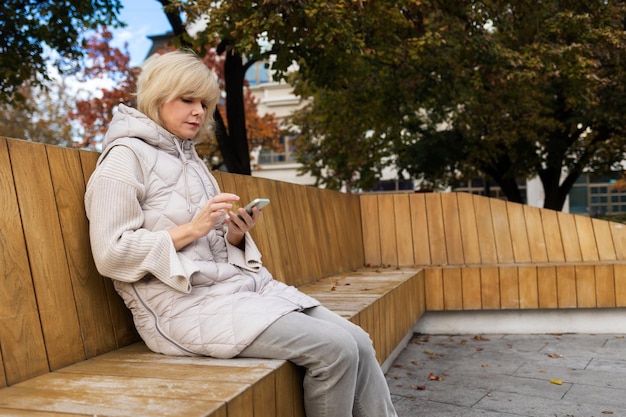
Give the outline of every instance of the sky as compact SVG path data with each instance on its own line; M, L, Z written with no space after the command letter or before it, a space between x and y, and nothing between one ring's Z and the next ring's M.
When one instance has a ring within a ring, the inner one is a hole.
M113 30L113 40L112 45L124 51L124 44L128 42L128 49L131 60L131 65L138 66L143 62L151 46L151 42L147 37L153 35L160 35L172 30L171 27L162 9L161 3L156 0L122 0L123 7L120 14L120 20L128 24L125 28Z

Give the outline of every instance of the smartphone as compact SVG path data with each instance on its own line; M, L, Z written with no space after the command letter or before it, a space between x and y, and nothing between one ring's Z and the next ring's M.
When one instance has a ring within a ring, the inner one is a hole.
M266 198L256 198L245 206L244 208L248 213L248 214L252 215L252 209L255 207L259 207L257 208L261 209L270 203L270 200Z

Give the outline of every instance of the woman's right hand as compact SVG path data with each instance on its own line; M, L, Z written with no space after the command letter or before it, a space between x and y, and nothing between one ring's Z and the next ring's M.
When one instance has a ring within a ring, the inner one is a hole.
M220 193L209 200L191 222L168 230L177 251L178 250L198 239L207 235L219 220L220 218L224 218L232 207L232 202L240 200L237 195L229 193Z

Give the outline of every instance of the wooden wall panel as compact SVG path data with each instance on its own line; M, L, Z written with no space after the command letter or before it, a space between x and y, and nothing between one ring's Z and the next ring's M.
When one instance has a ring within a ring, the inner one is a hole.
M414 254L415 252L413 245L413 238L411 234L412 226L411 210L409 198L409 194L394 194L393 197L394 207L395 229L397 253L397 265L404 266L410 266L415 264Z
M425 272L425 293L426 311L442 311L445 309L443 279L443 272L441 268L428 268Z
M547 262L548 258L546 245L546 241L543 227L543 223L541 213L541 209L525 205L524 208L524 214L529 242L529 246L531 259L532 262Z
M544 309L553 309L558 308L557 286L556 273L556 268L553 266L538 266L537 271L539 308Z
M380 229L380 239L381 261L383 265L398 265L398 250L396 234L396 219L394 211L394 196L391 194L378 194L378 221Z
M504 309L520 309L520 296L519 285L518 268L514 266L501 267L499 272L500 278L500 286L501 308Z
M520 300L520 309L535 309L539 308L538 289L538 275L536 266L520 266L518 272Z
M427 213L428 229L428 238L430 245L431 261L433 265L448 265L447 248L447 243L445 237L445 232L443 215L441 203L440 193L430 193L424 195Z
M559 308L576 308L578 302L576 282L576 272L573 265L556 265L557 291L557 303Z
M605 261L617 261L617 255L611 232L611 223L603 220L593 218L592 221L593 230L595 237L599 259Z
M497 310L501 308L500 285L499 268L495 267L481 267L481 288L482 308L486 310Z
M614 265L595 265L595 277L597 300L597 308L612 308L616 307L616 300L614 270Z
M467 264L480 264L481 260L480 249L477 226L476 216L474 208L474 195L467 193L458 193L457 197L458 205L458 214L460 223L464 258L464 262Z
M456 268L444 268L442 279L443 284L444 308L446 310L463 310L463 294L462 283L461 268Z
M98 274L93 259L90 246L85 244L89 239L89 227L84 208L85 185L79 151L55 146L47 146L47 151L58 212L72 287L74 300L77 310L86 357L90 358L116 348L116 340L108 304L104 279Z
M378 222L374 220L378 218L378 200L376 195L372 194L365 194L360 197L361 213L361 220L363 237L365 264L368 265L380 265L382 261L381 259L380 244L380 228Z
M68 264L65 255L63 240L45 146L17 140L9 142L9 151L11 155L11 162L31 270L50 368L54 370L85 358L85 354L77 312L74 302L73 293Z
M476 218L476 224L478 235L478 240L481 257L481 262L484 264L493 264L498 261L497 252L492 219L491 209L489 199L484 197L474 196L474 203Z
M428 223L426 206L424 194L411 194L409 198L411 217L411 227L410 231L412 235L414 252L414 261L416 265L430 265L432 261L430 253L430 244L428 230Z
M569 262L578 261L582 260L580 241L574 216L561 212L557 212L556 214L560 230L560 234L563 247L564 259Z
M528 233L526 220L524 214L524 205L513 203L507 203L507 210L509 218L509 223L514 261L518 263L526 263L531 262L531 257Z
M41 326L39 320L34 288L30 275L30 269L27 250L21 224L21 216L12 171L12 162L10 158L7 139L0 137L0 277L2 281L0 288L0 354L3 365L0 377L0 386L16 383L48 371L48 363Z
M572 216L575 220L576 226L578 233L579 244L583 261L596 261L600 259L598 251L598 247L591 218L586 216L575 215L577 216Z
M497 257L499 263L513 263L514 259L510 227L507 207L507 203L505 201L497 199L491 199L490 202L493 226L496 249Z
M551 262L563 262L566 260L562 242L561 230L558 219L558 214L556 211L548 210L542 210L541 215L548 261Z
M461 273L463 296L463 310L480 310L482 307L482 296L481 285L480 268L476 267L466 267L461 269Z
M597 306L597 304L595 274L595 269L593 265L576 265L575 268L576 273L577 303L577 308L593 308Z
M459 214L459 208L457 200L457 193L441 193L441 200L444 228L446 246L447 262L450 265L459 265L465 262L463 243Z

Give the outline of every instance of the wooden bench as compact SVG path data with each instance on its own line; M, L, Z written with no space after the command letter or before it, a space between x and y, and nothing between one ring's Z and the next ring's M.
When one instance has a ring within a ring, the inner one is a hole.
M83 199L86 184L99 154L0 137L0 245L2 252L0 302L0 415L31 416L73 415L148 416L303 416L301 370L287 361L242 359L221 360L195 357L170 357L149 352L134 330L131 316L115 292L109 279L99 276L91 257ZM424 270L417 268L365 268L360 196L340 193L250 177L216 173L222 189L238 193L244 201L263 195L273 201L254 231L254 237L264 255L263 260L276 278L297 286L346 317L361 325L372 337L380 363L390 362L424 310Z
M245 176L215 173L222 189L238 193L244 201L263 195L273 201L253 232L266 264L278 279L301 288L369 332L384 368L389 365L425 311L454 311L626 307L626 226L461 193L352 195ZM192 416L303 416L300 369L286 361L170 357L149 352L137 335L129 313L107 279L98 275L91 257L83 200L85 186L99 154L0 137L0 276L4 277L0 295L0 415L31 416L73 415Z
M463 193L432 193L428 194L385 194L360 196L363 222L363 236L365 244L365 263L375 265L383 264L398 267L412 266L425 268L425 310L430 311L614 308L626 306L626 225Z

